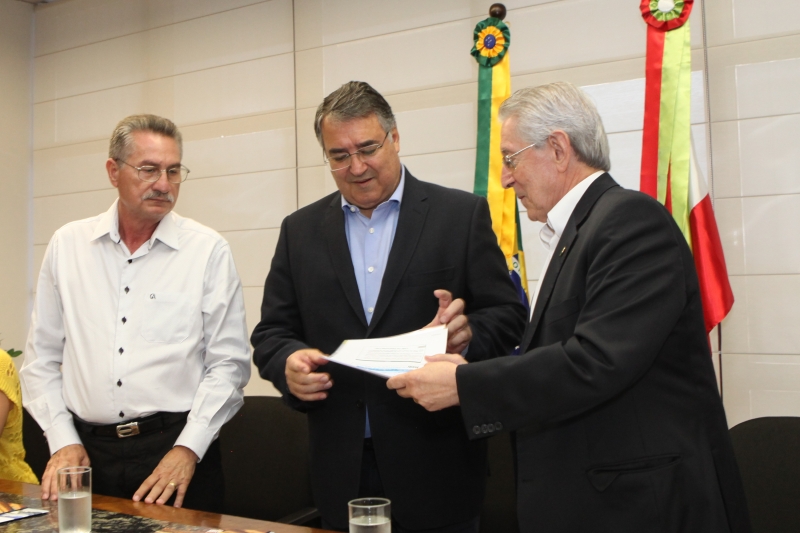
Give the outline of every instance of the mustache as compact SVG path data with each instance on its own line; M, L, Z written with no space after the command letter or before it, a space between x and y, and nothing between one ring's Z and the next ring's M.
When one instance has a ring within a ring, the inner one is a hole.
M142 197L142 201L153 199L165 200L171 203L174 203L174 197L171 193L167 192L163 192L152 190L147 191Z

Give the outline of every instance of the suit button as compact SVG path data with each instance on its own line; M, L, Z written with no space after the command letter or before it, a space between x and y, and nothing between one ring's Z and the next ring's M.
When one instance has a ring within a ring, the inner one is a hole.
M485 424L484 423L481 427L482 434L483 433L487 433L488 429L488 426Z
M363 404L363 400L360 399L356 401L356 405L359 409L363 408L364 402Z
M495 425L490 423L489 425L488 423L488 430L490 433L495 431Z
M473 433L477 435L481 433L481 427L477 425L476 424L473 428Z
M495 423L495 428L497 431L501 431L503 427L500 421Z

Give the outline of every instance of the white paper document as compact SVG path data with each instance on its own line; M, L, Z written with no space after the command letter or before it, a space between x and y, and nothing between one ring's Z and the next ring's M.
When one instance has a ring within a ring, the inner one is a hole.
M331 361L387 378L420 368L426 364L425 356L445 353L447 342L447 330L446 325L423 329L397 336L369 339L345 340L334 353L327 357Z

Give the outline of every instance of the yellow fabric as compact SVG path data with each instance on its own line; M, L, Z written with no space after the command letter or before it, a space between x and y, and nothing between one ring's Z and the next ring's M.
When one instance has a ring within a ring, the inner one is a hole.
M22 439L22 419L21 390L16 368L10 356L4 350L0 349L0 391L7 396L11 403L5 426L0 437L0 478L29 483L38 483L38 479L24 459L25 455Z

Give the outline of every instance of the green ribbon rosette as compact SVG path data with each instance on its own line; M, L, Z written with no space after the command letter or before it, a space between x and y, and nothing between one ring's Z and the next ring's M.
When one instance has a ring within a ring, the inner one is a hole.
M508 26L499 19L490 17L478 23L474 30L474 45L471 51L477 62L482 66L490 68L500 62L507 52L510 42L510 32Z

